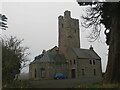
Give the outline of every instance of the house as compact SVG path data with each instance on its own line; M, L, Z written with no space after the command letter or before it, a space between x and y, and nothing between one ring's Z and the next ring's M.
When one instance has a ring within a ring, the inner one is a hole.
M79 20L77 19L71 18L71 12L69 11L65 11L64 14L64 16L59 16L58 19L58 26L59 32L58 43L58 47L56 46L51 49L50 49L47 51L43 50L42 54L39 55L35 57L34 61L30 63L29 68L29 78L33 80L48 79L53 79L54 75L59 72L63 73L67 78L73 78L77 79L91 81L89 80L100 81L102 80L102 75L101 60L100 56L95 52L92 46L91 45L89 49L84 49L80 47L79 26Z
M45 79L53 79L54 74L58 72L61 72L65 74L66 75L68 74L68 70L66 69L68 69L67 65L68 65L66 61L65 56L62 54L58 54L57 48L56 45L53 49L46 51L42 51L44 52L40 55L34 58L36 59L28 66L30 66L29 70L30 68L30 79L36 79L34 80Z

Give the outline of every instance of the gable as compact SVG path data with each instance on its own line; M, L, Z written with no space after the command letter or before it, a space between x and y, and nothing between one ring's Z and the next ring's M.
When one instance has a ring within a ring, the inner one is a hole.
M97 53L93 50L88 49L74 48L73 49L74 53L76 54L78 58L87 59L100 59L100 58Z

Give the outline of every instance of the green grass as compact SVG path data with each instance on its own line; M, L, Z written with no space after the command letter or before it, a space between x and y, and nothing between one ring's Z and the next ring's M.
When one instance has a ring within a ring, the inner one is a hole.
M29 80L16 80L7 85L8 86L4 88L28 88L29 86Z
M19 87L26 88L29 87L29 80L21 80L21 81L17 81L17 82L15 82L15 86L19 88ZM18 87L18 86L20 86Z
M82 84L78 85L79 86L75 88L119 88L120 90L120 84L101 84L98 83L94 84Z

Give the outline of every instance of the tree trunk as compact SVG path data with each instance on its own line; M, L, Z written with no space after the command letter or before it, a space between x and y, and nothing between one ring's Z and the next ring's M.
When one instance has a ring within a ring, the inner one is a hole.
M105 75L104 78L104 82L107 83L105 82L112 83L120 83L120 22L119 17L113 17L112 20L111 28L110 39L109 51L108 56L108 62Z

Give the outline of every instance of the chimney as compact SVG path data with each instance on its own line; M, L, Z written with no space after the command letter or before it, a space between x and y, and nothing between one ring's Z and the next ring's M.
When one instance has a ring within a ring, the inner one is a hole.
M93 48L91 44L89 49L92 50L93 50Z

